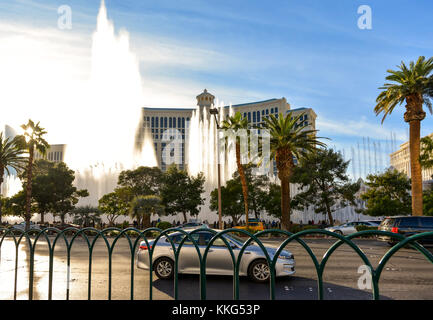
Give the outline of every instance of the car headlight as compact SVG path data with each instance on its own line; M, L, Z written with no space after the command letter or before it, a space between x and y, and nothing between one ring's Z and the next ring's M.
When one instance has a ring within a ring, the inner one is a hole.
M287 254L281 255L281 253L278 257L279 259L288 260L294 259L294 255L292 254Z

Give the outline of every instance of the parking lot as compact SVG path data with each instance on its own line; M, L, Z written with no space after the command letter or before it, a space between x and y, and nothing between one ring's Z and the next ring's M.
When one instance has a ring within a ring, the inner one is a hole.
M391 258L383 271L379 285L381 299L433 299L433 265L421 254L411 248L404 248ZM360 288L359 283L363 273L357 273L363 264L362 260L346 245L342 245L329 259L323 278L324 299L371 299L372 295L368 285ZM131 288L131 257L126 239L122 239L116 244L112 257L112 274L111 299L130 299L132 292L134 300L149 299L149 272L134 267L133 291ZM295 255L297 273L294 277L276 279L275 295L277 299L318 299L316 270L310 258L302 247L296 243L292 243L285 247ZM88 299L89 251L87 244L81 239L77 239L71 250L69 296L71 300ZM91 299L103 300L108 298L109 275L108 270L108 250L103 240L98 240L93 252L91 276ZM0 279L0 300L13 299L15 270L15 244L7 238L3 243L1 250ZM34 299L46 300L48 296L49 278L49 264L47 244L42 241L36 247L34 274ZM67 262L66 247L64 243L59 242L55 250L53 281L53 299L65 300L68 286L67 279ZM207 299L233 299L233 277L207 276ZM17 299L28 299L28 251L26 245L20 245L19 252L17 291ZM373 239L360 239L354 241L364 252L375 268L381 258L390 248L387 244ZM178 299L200 299L199 275L179 275ZM256 284L245 278L240 279L240 299L269 299L270 289L268 284ZM154 274L153 279L153 299L173 299L173 281L158 280ZM335 240L329 239L304 239L319 260ZM265 244L277 247L282 240L264 239Z

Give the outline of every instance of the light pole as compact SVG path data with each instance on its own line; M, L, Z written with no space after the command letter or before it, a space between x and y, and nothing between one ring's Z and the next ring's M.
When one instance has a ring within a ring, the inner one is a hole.
M220 161L220 157L219 142L218 137L219 139L218 131L217 132L217 158L218 156L217 167L218 187L218 205L219 225L219 229L223 229L222 221L221 192L221 171L220 166L221 168ZM211 108L209 111L214 117L216 123L217 129L218 130L220 129L219 123L217 117L219 113L217 108Z

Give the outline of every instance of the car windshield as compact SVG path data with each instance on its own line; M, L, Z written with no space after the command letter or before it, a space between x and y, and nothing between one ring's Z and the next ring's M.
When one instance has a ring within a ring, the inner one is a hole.
M228 238L237 244L237 245L242 246L246 240L242 238L232 234L228 235L226 233L226 237Z

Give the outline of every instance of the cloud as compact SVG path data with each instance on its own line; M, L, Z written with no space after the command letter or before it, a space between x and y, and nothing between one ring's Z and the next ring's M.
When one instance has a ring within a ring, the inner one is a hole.
M326 118L322 116L318 116L316 123L316 127L320 130L320 135L335 137L345 137L356 138L369 137L378 140L386 140L391 138L391 132L395 134L397 140L404 141L408 139L405 130L399 129L391 129L377 122L372 122L363 117L359 120L341 119L341 118L337 121Z

